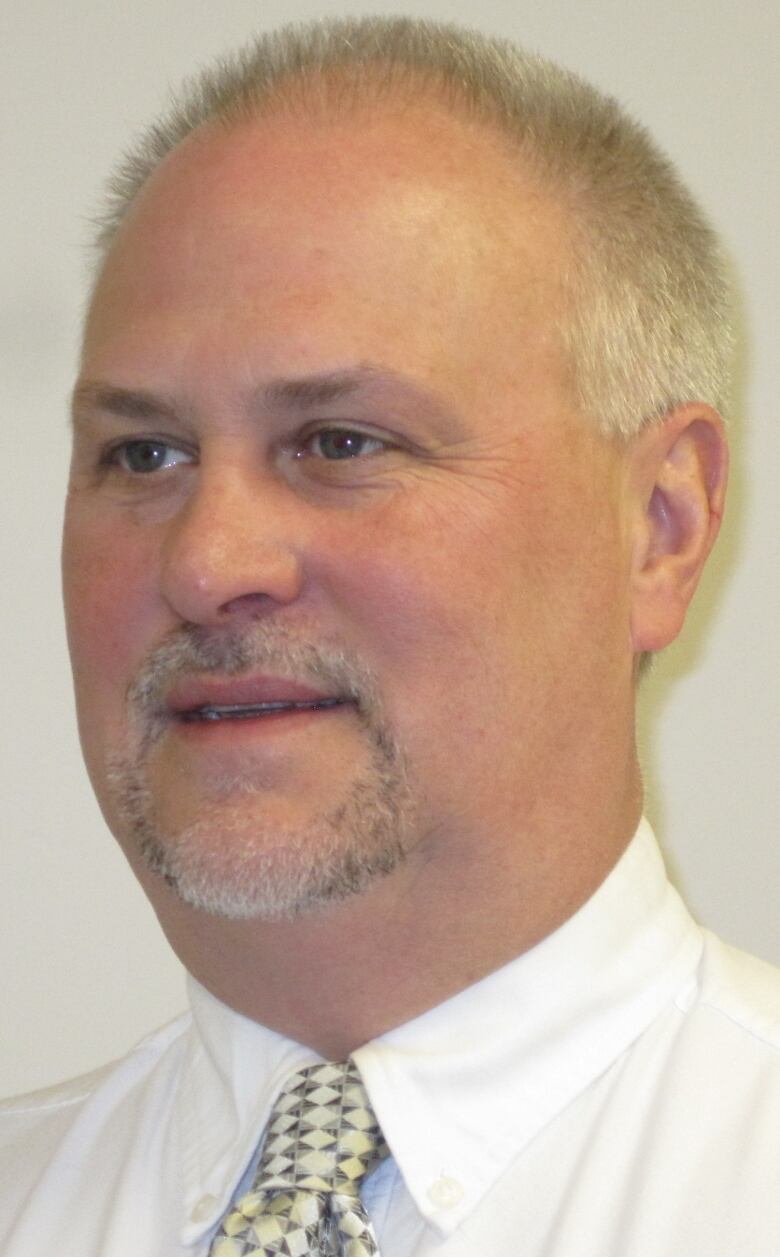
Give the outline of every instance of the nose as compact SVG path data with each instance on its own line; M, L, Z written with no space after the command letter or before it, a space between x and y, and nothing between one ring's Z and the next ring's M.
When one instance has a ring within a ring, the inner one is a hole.
M255 483L234 473L202 477L175 517L168 522L164 544L161 579L163 597L179 619L195 624L216 626L230 622L237 617L256 618L298 600L303 589L302 533L298 522L303 508L281 484Z

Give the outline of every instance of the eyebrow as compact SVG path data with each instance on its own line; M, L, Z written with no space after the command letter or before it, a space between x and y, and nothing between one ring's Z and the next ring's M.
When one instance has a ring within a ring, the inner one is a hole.
M394 373L367 364L356 368L315 374L307 376L273 380L258 390L258 401L286 408L314 407L342 399L373 383L388 381L397 382L398 378Z
M143 390L132 390L98 382L84 381L77 384L74 390L72 400L72 413L74 417L80 409L98 410L121 417L135 419L174 418L178 415L175 406L161 398Z
M305 410L338 401L362 390L386 386L409 399L437 411L446 411L451 409L440 395L391 369L371 363L362 363L356 367L295 377L273 379L255 390L252 396L252 408L266 406L288 410ZM73 391L72 408L74 414L83 409L98 410L121 418L140 419L181 419L181 413L173 402L142 389L130 389L96 381L85 380L78 383Z

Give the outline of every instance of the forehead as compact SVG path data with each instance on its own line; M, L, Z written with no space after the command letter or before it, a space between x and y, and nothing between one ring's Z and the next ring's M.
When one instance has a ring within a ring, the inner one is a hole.
M552 196L543 197L540 167L534 172L530 155L497 126L445 105L432 91L404 98L357 102L338 112L327 106L311 111L302 106L290 109L268 107L253 117L201 125L173 150L154 171L137 200L142 206L151 191L173 190L178 182L194 179L201 198L218 198L226 184L234 194L256 197L260 188L269 207L295 187L303 195L348 179L357 193L378 192L383 185L399 191L413 181L420 190L449 187L472 204L503 206L512 215L519 203L544 199L548 213L552 208Z
M167 331L179 340L185 323L190 336L212 338L229 323L233 340L263 332L272 338L319 333L325 323L329 336L404 342L414 358L457 349L463 359L487 346L551 346L567 267L567 226L562 208L498 135L479 124L451 116L442 105L409 103L372 108L343 119L274 115L232 125L201 127L168 156L143 187L117 235L97 285L87 327L86 352L102 351L121 338L124 348L148 334L160 347ZM372 346L344 345L345 356L377 358Z

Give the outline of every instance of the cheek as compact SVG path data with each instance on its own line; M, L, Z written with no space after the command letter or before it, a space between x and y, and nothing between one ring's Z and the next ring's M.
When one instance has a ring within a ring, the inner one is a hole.
M560 470L556 477L539 474L493 495L463 491L432 506L390 510L372 526L364 522L336 579L362 635L359 644L381 673L390 701L397 696L397 718L425 734L435 714L443 724L471 719L473 733L499 722L508 729L518 721L519 703L545 702L544 690L557 687L580 689L588 672L601 673L624 638L624 561L616 512L606 493L596 497L585 481L562 484Z
M142 652L143 625L147 621L152 598L152 576L155 566L151 553L136 543L132 528L114 526L104 518L95 519L91 511L69 503L66 515L63 543L63 584L67 629L80 717L88 719L99 713L90 710L97 696L107 695L110 700L115 695L123 702L125 689L135 661Z
M357 653L375 669L393 727L413 735L416 743L430 743L433 727L447 727L449 741L458 736L451 721L474 720L484 717L486 684L517 666L520 618L528 609L521 592L529 587L516 537L506 538L488 511L466 511L461 494L454 501L436 507L406 504L361 521L361 528L330 549L330 556L339 555L326 582L332 592L338 621L347 628Z

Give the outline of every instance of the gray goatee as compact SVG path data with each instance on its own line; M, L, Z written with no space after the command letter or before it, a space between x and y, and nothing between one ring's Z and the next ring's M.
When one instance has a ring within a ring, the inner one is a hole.
M289 920L358 893L399 866L405 857L411 807L402 755L383 715L375 682L370 672L339 649L303 641L270 622L259 621L237 630L214 630L190 625L176 632L151 653L128 692L132 749L109 760L108 776L116 810L150 870L161 876L184 902L203 911L233 919ZM366 742L365 760L346 784L339 801L302 824L285 828L265 824L257 801L263 790L249 776L223 781L219 799L188 824L167 829L159 822L159 807L150 784L150 758L171 724L165 698L176 680L200 674L236 675L259 672L309 685L352 702ZM255 821L250 830L240 814L241 797L254 809ZM223 804L228 797L233 801L228 815Z

